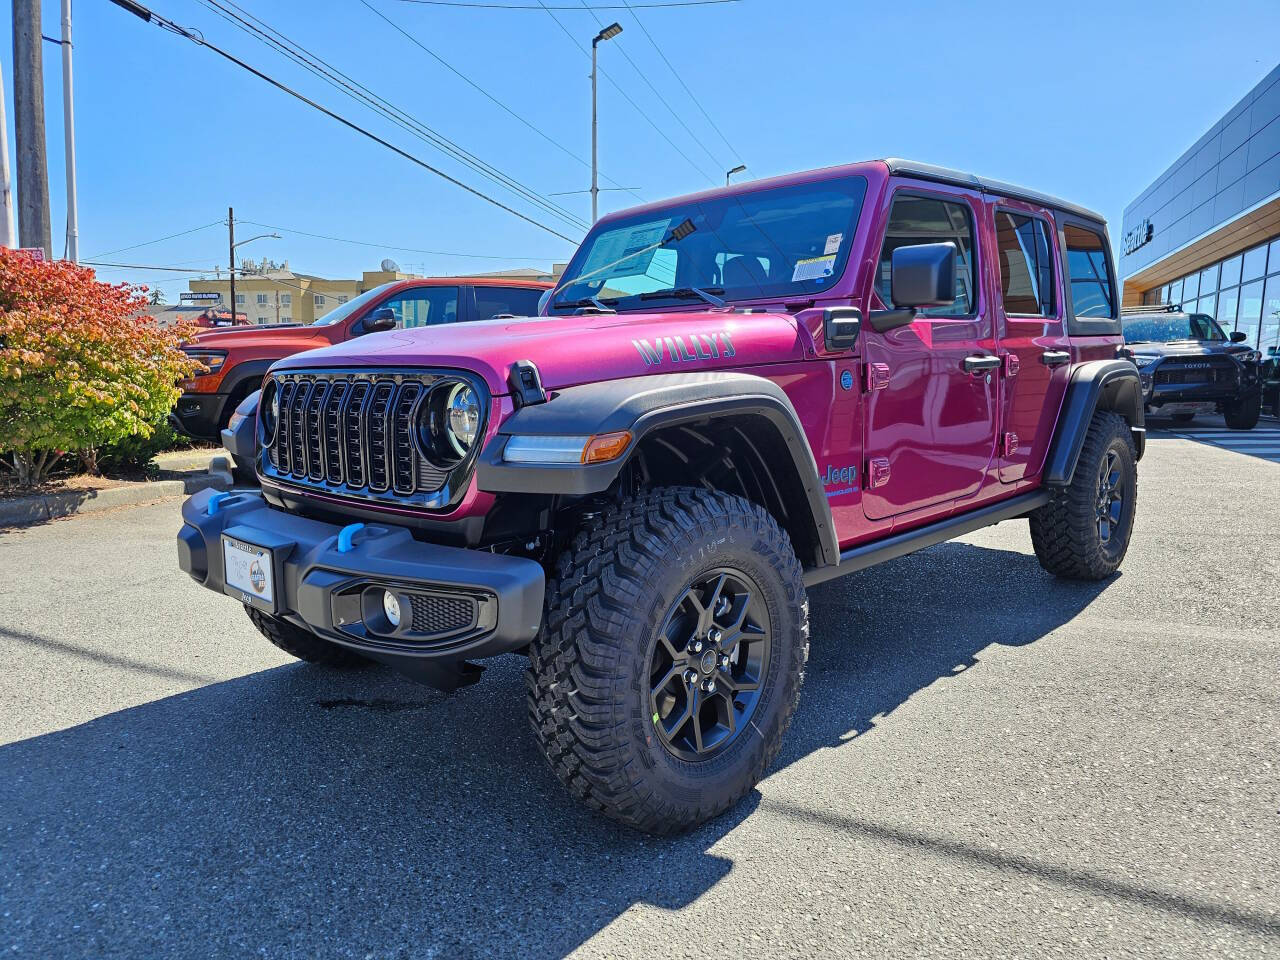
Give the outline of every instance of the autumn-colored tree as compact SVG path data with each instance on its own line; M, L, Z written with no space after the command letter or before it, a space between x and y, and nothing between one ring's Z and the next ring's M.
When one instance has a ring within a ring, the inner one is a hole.
M145 289L97 281L93 271L65 261L41 262L22 252L0 248L0 450L8 454L0 463L11 470L22 487L42 483L64 452L90 450L135 434L148 435L179 398L178 381L201 367L180 349L180 344L195 334L190 324L162 327L147 316Z

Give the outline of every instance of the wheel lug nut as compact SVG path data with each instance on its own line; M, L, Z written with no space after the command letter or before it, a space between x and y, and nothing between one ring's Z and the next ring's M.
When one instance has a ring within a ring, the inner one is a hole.
M719 662L720 668L723 670L728 670L730 666L730 659L727 654L721 656Z
M703 690L707 693L714 693L716 688L715 680L709 679L703 683Z
M700 653L703 648L703 644L701 640L695 639L691 645L692 651L695 653Z
M695 671L691 669L685 671L684 675L684 679L687 685L693 686L696 683L697 675Z
M723 632L717 627L711 627L708 633L708 639L712 644L719 645L723 638Z

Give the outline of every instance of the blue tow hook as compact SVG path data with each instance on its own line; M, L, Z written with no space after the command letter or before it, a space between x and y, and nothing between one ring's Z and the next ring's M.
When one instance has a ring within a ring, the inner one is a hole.
M346 553L351 551L354 547L354 535L366 526L362 523L353 523L346 526L339 532L337 540L337 549L339 553Z
M214 516L219 512L222 502L234 495L230 492L222 491L213 494L208 500L206 511L208 516Z

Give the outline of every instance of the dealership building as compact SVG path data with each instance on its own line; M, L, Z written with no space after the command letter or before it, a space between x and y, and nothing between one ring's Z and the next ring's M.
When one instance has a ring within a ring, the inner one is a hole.
M1241 330L1264 355L1280 351L1280 64L1125 208L1119 249L1124 305L1180 303L1188 310L1213 315L1227 331Z

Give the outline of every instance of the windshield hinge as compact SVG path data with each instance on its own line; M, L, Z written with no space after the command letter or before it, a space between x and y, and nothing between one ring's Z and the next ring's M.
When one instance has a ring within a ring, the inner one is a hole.
M517 408L545 403L547 398L541 382L539 371L531 360L516 360L511 367L507 378L514 404Z

